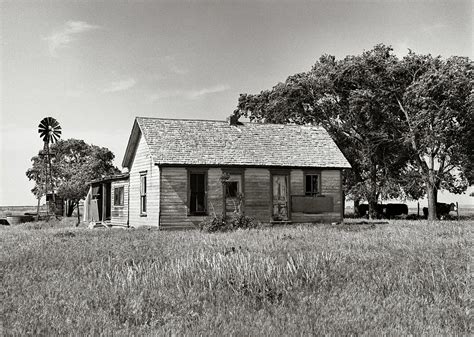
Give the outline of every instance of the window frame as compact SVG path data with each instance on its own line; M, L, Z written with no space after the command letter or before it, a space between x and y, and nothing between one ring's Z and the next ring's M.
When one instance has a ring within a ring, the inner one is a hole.
M121 185L123 186L115 186L114 189L114 202L113 206L116 207L123 207L124 205L124 196L125 186ZM118 198L117 200L117 195L121 196L121 198ZM120 191L121 189L121 193L117 193L117 191ZM118 199L118 204L117 202Z
M143 171L141 172L140 173L140 216L147 216L147 171Z
M307 197L315 197L320 196L322 195L321 190L321 172L309 171L308 172L304 172L304 195ZM315 193L312 189L309 193L307 190L307 177L310 176L316 176L317 178L317 185L316 187L317 189Z
M208 169L188 169L187 180L187 204L186 202L187 210L187 216L207 216L208 214ZM199 212L191 211L191 193L192 195L191 186L191 176L197 174L204 175L204 212Z

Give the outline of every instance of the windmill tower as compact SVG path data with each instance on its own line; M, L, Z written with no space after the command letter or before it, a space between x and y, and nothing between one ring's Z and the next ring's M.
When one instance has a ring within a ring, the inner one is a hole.
M46 180L45 193L47 197L48 189L48 180L51 187L51 191L53 200L53 211L55 206L55 194L53 186L51 164L51 156L49 144L57 141L61 136L61 127L57 121L57 120L52 117L43 118L38 126L38 132L44 143L44 156L46 156L47 167L46 168ZM49 206L48 204L47 209L49 215Z

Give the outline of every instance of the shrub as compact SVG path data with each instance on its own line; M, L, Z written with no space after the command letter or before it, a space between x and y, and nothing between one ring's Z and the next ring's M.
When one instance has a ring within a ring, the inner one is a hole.
M260 226L259 222L258 222L252 217L246 216L245 214L241 213L233 213L227 220L228 225L232 228L229 229L245 229L256 228Z
M211 232L222 232L234 230L239 229L244 229L257 228L261 225L254 218L247 216L242 213L234 213L230 216L227 216L224 220L223 216L214 214L205 218L199 225L200 231Z
M201 231L210 232L225 231L226 225L227 227L226 223L222 217L222 216L214 214L205 218L199 225L199 227Z

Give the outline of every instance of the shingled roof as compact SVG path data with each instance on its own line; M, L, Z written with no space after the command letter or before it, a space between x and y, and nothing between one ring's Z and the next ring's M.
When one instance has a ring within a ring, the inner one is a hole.
M252 166L295 167L351 168L349 163L324 128L316 126L308 126L252 123L245 123L236 126L224 121L168 119L137 117L134 124L123 162L123 167L130 167L139 135L142 133L150 150L154 163L158 165Z

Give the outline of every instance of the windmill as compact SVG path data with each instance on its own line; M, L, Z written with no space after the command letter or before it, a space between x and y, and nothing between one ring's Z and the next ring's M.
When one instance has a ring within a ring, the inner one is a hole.
M51 186L51 190L53 203L53 211L54 213L55 201L55 194L52 181L51 158L52 154L50 153L50 149L49 144L56 142L60 138L61 134L61 127L57 121L57 120L52 117L43 118L38 126L38 132L44 143L44 156L46 156L47 163L46 182L46 196L48 192L48 179ZM49 207L47 207L47 211L49 215Z

